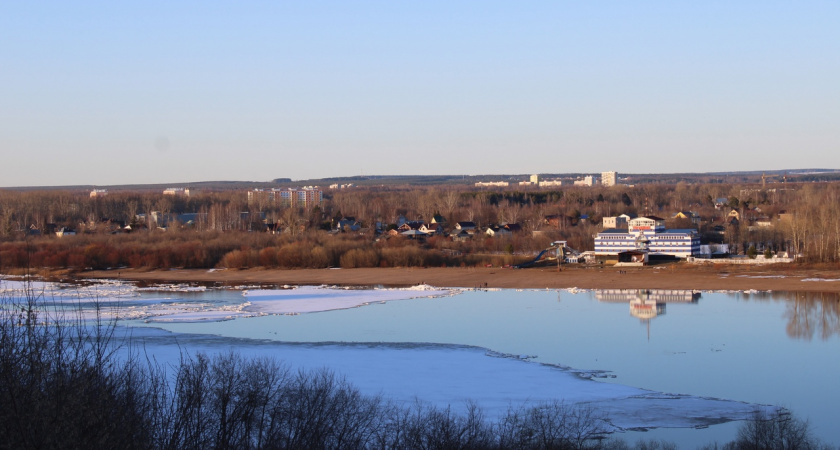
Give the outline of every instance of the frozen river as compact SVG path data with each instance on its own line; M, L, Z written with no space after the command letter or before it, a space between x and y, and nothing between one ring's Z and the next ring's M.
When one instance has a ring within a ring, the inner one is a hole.
M83 288L36 285L50 302L89 309L91 299L98 299L106 314L117 314L125 326L138 327L131 334L162 360L176 360L179 350L212 352L233 349L247 355L270 355L298 368L330 367L364 391L408 402L415 398L458 409L468 400L474 400L492 416L517 405L557 399L592 405L607 413L616 430L655 428L647 432L629 431L619 435L632 442L639 438L664 438L685 445L733 440L737 422L715 423L746 418L756 408L786 407L811 423L817 435L827 442L840 443L840 433L832 422L837 413L836 373L840 373L840 301L835 294L731 293L676 291L643 291L449 290L423 286L412 289L336 289L308 287L276 289L163 286L141 289L126 283L111 282ZM5 282L6 293L14 293L19 284Z

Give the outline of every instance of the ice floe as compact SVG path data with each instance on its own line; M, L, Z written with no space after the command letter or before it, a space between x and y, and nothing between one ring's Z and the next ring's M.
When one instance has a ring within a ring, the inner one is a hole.
M0 295L20 299L34 296L43 310L49 313L56 319L67 316L86 320L96 317L120 320L143 320L149 322L196 322L219 321L268 315L283 315L319 312L364 306L392 301L445 296L457 294L458 290L436 288L426 285L420 285L407 288L382 289L370 289L303 286L278 289L259 289L255 286L242 286L242 295L233 294L222 300L210 301L206 299L168 298L166 293L199 293L208 290L203 286L168 284L140 288L124 282L108 280L84 286L42 282L28 282L4 280L0 285ZM160 293L164 296L149 298L150 293Z
M451 295L457 291L435 288L426 285L414 286L416 287L397 289L336 289L323 287L303 286L291 289L249 290L243 292L243 296L252 303L244 308L244 312L262 314L306 313L349 308L390 301L403 300L420 297L437 297Z

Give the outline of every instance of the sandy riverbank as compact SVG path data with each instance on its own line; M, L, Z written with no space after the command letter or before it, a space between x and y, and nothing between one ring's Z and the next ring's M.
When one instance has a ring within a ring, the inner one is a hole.
M171 270L142 270L128 269L81 272L73 275L80 278L116 278L157 282L215 282L227 284L270 283L296 285L408 286L422 284L444 287L467 287L558 289L567 288L600 289L679 289L702 290L752 290L834 292L840 293L840 271L828 269L798 268L791 266L754 267L736 266L700 266L681 264L672 264L645 268L577 267L566 267L560 272L552 268L511 269L507 268L388 268L276 270L270 269L228 270L185 269Z

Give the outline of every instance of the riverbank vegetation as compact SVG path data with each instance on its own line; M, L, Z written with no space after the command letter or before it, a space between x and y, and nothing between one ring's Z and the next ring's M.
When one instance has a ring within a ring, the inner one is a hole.
M697 228L705 245L727 244L730 252L747 256L787 253L806 263L840 264L840 182L823 183L775 183L767 185L690 184L684 183L605 187L566 187L549 190L522 186L506 190L477 190L462 186L434 187L361 187L325 191L322 204L305 208L249 199L245 191L198 192L186 197L138 191L117 191L90 199L87 192L49 191L0 191L0 268L39 267L83 269L117 267L148 268L272 267L279 268L450 266L506 265L522 261L559 239L578 251L592 250L594 234L601 230L602 218L624 214L663 216L671 228ZM435 221L446 231L416 240L393 231L400 224ZM477 229L452 237L457 222L471 222Z

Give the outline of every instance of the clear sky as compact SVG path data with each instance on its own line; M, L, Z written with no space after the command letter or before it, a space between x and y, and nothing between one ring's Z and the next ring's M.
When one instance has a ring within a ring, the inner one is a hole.
M469 174L593 172L692 172L840 167L840 2L833 1L433 1L68 1L9 1L0 5L0 186L154 183L224 180L266 181L278 177L297 179L380 174Z

